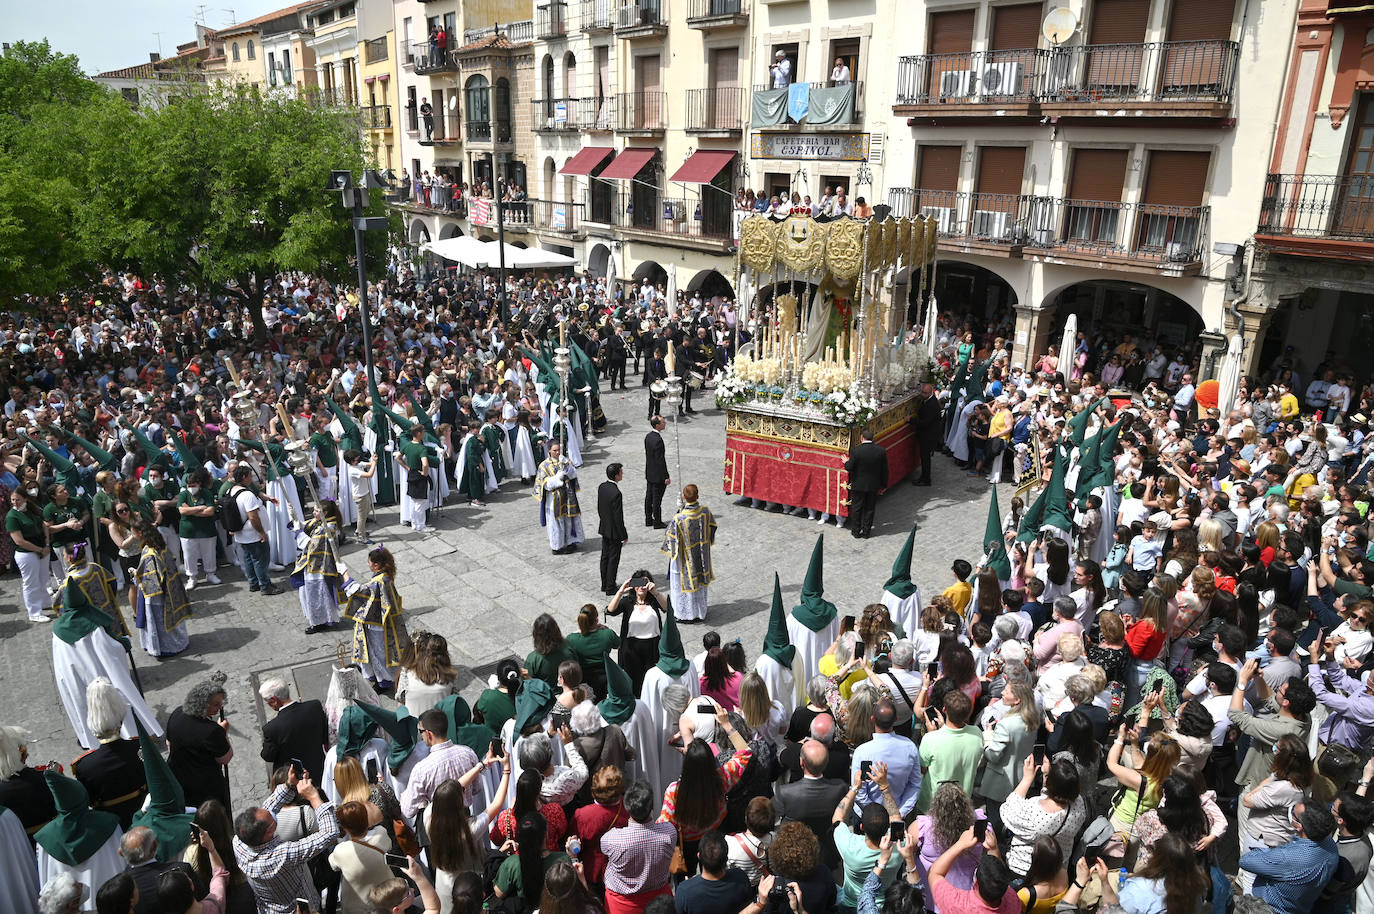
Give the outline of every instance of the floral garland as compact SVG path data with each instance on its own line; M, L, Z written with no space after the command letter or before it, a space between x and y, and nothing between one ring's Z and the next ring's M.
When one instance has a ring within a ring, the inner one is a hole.
M827 395L822 402L822 408L836 421L847 426L859 426L867 424L877 412L878 404L875 399L863 392L863 382L855 379L846 390L837 390Z

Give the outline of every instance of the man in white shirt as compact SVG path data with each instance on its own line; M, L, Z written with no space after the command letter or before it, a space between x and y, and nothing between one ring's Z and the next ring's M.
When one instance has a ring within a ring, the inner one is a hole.
M259 495L250 487L253 475L251 467L241 463L233 472L234 485L232 491L243 525L241 529L233 533L233 541L239 546L243 559L243 570L250 583L250 591L261 591L268 596L283 593L283 589L271 583L269 574L270 554L270 545L262 517L265 504Z
M1328 407L1328 391L1331 386L1334 375L1334 371L1326 370L1320 379L1314 379L1308 386L1305 392L1304 399L1305 406L1310 410L1322 409Z
M1181 385L1174 397L1174 413L1173 418L1183 424L1188 425L1189 415L1195 394L1195 389L1191 372L1185 372L1181 379Z
M792 72L791 63L787 58L784 51L778 50L775 55L775 62L770 68L770 72L773 89L785 89L792 83Z
M1159 380L1162 376L1168 361L1164 355L1161 347L1156 346L1152 355L1145 364L1143 375L1144 380L1148 381L1153 380Z

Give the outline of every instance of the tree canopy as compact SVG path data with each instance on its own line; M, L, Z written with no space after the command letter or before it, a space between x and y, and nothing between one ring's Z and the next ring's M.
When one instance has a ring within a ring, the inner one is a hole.
M103 266L160 276L168 283L234 295L247 305L260 331L262 295L276 272L300 270L348 284L356 283L351 215L326 187L331 169L361 170L366 164L357 110L316 106L281 94L265 94L252 87L179 84L163 105L135 110L117 94L82 75L74 57L54 53L46 43L19 43L0 59L0 300L11 305L23 294L45 294L80 285ZM370 276L379 276L386 233L368 233ZM381 193L373 193L369 214L385 213Z

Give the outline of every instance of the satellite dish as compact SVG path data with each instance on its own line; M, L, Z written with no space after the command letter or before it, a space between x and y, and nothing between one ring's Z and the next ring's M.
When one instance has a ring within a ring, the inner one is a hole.
M1042 24L1042 34L1052 45L1059 45L1071 38L1077 31L1079 26L1078 19L1072 10L1064 7L1058 7L1047 14Z

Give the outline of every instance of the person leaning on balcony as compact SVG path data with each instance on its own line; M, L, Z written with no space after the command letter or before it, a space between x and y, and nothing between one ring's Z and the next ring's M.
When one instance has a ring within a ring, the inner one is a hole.
M773 89L781 89L786 88L792 83L792 66L784 51L778 50L775 55L775 62L770 68L770 73Z
M851 72L843 58L837 57L830 76L832 86L837 86L846 85L852 82Z

